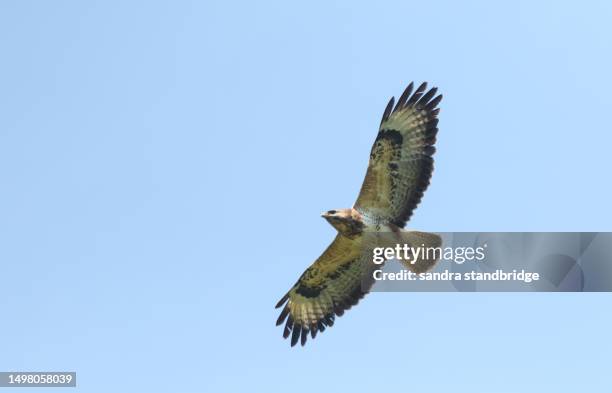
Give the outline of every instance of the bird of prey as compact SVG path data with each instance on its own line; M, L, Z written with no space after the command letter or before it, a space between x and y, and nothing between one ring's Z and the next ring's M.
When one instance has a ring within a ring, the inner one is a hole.
M309 334L313 339L318 333L333 325L336 316L341 316L368 293L373 283L372 273L381 266L374 265L365 245L366 233L386 231L392 233L401 233L409 242L436 248L442 242L438 235L422 232L402 230L419 203L429 183L432 172L439 111L437 107L442 98L435 87L428 90L426 81L413 91L413 83L409 84L397 102L391 98L383 114L378 133L373 145L365 178L358 197L353 208L326 211L322 215L338 232L334 240L323 253L300 277L293 287L277 303L276 308L283 307L276 326L285 323L283 334L284 338L291 336L291 346L306 343ZM428 270L436 261L426 261L421 265L406 265L417 272Z

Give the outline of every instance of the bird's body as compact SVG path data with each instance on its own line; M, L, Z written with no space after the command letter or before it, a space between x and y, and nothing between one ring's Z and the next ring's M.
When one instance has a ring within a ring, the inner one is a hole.
M433 88L426 93L426 83L421 84L412 95L413 84L411 82L394 107L394 98L391 99L384 112L379 131L371 151L368 169L359 195L353 208L330 210L321 214L338 232L337 236L324 252L302 275L291 289L276 305L283 308L276 325L285 324L283 337L291 336L292 347L299 341L304 345L309 334L313 337L333 324L336 316L340 316L359 301L370 289L373 284L373 272L381 267L372 263L370 250L381 242L407 241L418 246L434 247L442 244L438 235L428 233L402 230L429 184L432 171L439 111L436 107L443 96L435 96L437 89ZM436 260L424 260L419 264L407 266L417 272L428 270L435 264Z

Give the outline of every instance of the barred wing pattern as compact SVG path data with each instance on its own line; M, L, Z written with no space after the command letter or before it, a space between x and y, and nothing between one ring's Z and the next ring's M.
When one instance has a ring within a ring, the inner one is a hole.
M371 253L363 252L360 237L353 240L338 234L335 239L319 258L305 271L290 291L277 303L276 308L284 307L277 321L277 326L285 323L283 335L287 339L291 334L291 345L295 346L299 340L304 345L309 334L314 338L318 333L333 325L336 316L342 316L346 310L357 304L360 299L364 297L373 284L373 272L378 268L371 262Z
M436 139L439 110L437 106L443 95L436 96L437 88L433 88L424 94L427 84L423 82L412 95L413 85L411 82L394 107L394 97L390 100L384 113L377 137L372 148L366 176L354 208L368 218L378 223L391 223L403 228L428 187L433 169L434 144Z

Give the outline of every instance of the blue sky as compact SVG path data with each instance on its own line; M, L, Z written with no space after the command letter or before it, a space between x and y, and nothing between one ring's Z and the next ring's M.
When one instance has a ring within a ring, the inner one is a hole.
M612 7L609 2L333 2L234 2L4 1L0 6L0 177L0 306L2 310L0 370L74 370L82 392L345 391L495 392L608 392L612 326L610 294L374 293L304 348L290 348L275 325L274 304L334 237L333 229L318 216L322 210L351 206L364 176L369 151L385 104L411 81L430 81L444 93L433 181L409 226L428 231L610 231L610 93L612 89Z

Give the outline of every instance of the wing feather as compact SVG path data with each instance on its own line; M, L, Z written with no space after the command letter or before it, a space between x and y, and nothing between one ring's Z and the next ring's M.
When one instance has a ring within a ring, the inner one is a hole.
M412 93L412 82L402 95L394 109L388 114L388 106L380 126L378 134L371 151L369 163L363 185L354 207L363 215L378 223L391 223L403 228L419 203L429 183L433 169L433 155L435 151L434 145L436 140L439 110L437 106L442 99L442 95L436 95L437 91L435 87L426 92L427 83L423 83Z
M299 342L304 346L309 333L313 339L319 331L323 332L325 328L333 325L336 316L341 316L368 293L374 281L371 274L378 267L372 263L368 253L363 253L360 237L352 240L339 234L319 258L305 271L296 283L278 303L277 308L283 307L276 325L286 324L282 335L287 339L291 334L291 345L295 346Z

